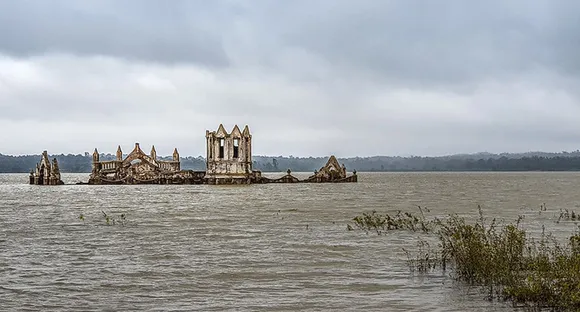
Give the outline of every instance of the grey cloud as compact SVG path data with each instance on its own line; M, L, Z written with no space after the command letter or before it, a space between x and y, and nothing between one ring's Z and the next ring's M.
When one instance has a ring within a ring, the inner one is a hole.
M37 152L38 147L65 152L100 146L113 149L119 144L130 144L135 140L168 150L177 145L184 156L203 153L203 131L216 128L222 122L229 130L235 124L249 124L255 136L255 152L259 154L304 156L335 153L339 156L416 154L421 155L487 151L497 152L508 151L577 149L579 127L575 119L580 113L580 50L578 37L580 4L575 1L477 1L359 0L276 1L264 0L196 1L0 1L0 142L4 153ZM59 136L48 136L43 129L58 130Z
M143 61L167 63L180 63L187 62L222 67L228 65L228 59L221 45L219 34L219 13L217 17L210 1L98 1L64 1L60 0L38 1L23 0L21 1L0 1L0 52L8 53L16 56L39 55L52 52L82 55L105 55Z
M157 145L159 152L177 146L184 155L201 155L204 150L204 130L215 129L222 122L229 130L235 124L249 124L254 134L256 154L308 156L333 153L339 156L372 155L425 155L487 151L508 151L577 149L577 135L580 131L576 118L580 112L577 95L558 89L564 79L544 75L521 82L505 80L492 85L482 85L474 92L467 94L407 88L391 89L369 86L354 89L344 84L339 90L331 83L300 83L280 77L277 71L266 72L239 70L213 71L194 66L179 66L136 64L117 59L76 57L68 55L52 56L27 59L0 59L0 110L0 139L4 153L34 153L39 147L60 152L83 152L96 147L114 149L117 144L128 145L135 141ZM554 80L549 84L544 83L545 79Z
M580 72L580 36L577 31L580 27L576 12L580 11L580 2L573 0L506 1L496 0L482 2L457 0L441 1L408 0L402 1L361 0L277 1L244 0L236 1L151 1L66 1L62 0L42 1L0 1L0 50L15 55L40 54L53 51L86 55L100 54L165 63L188 62L224 67L234 62L239 66L262 65L285 70L301 79L312 77L323 79L336 75L365 75L369 78L385 80L389 83L412 85L417 87L462 84L500 77L509 77L541 68L546 68L577 77ZM309 63L312 58L326 61L334 70L313 71Z
M580 10L580 2L571 0L567 1L471 1L454 0L448 1L423 1L419 0L393 1L333 1L314 1L312 6L302 11L272 8L274 16L287 15L277 22L283 30L285 43L292 46L300 46L326 58L335 64L349 67L354 72L361 72L375 78L386 79L391 83L421 86L458 84L497 78L498 76L509 77L541 68L545 68L578 77L580 73L580 36L578 32L580 24L577 14ZM295 1L290 4L298 6Z

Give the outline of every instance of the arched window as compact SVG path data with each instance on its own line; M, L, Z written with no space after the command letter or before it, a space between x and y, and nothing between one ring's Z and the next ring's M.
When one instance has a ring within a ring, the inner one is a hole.
M213 139L210 139L207 144L208 146L209 151L207 152L209 152L208 159L209 160L213 158L213 150L214 146L213 143Z
M239 139L237 138L236 137L233 141L233 158L238 158L239 156Z
M224 158L224 153L225 139L223 138L220 139L219 154L219 158Z

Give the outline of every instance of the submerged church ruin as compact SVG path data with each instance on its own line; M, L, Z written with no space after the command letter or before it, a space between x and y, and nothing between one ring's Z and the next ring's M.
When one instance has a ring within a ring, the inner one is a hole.
M252 136L247 124L242 131L236 124L229 134L221 123L216 131L206 130L206 171L181 170L179 153L175 147L171 160L164 160L158 157L154 145L148 155L142 151L139 143L135 143L133 150L124 157L120 146L118 147L115 160L100 160L98 149L94 150L92 158L92 171L87 184L97 185L102 184L210 184L214 185L227 184L284 183L292 183L357 182L356 170L349 176L344 165L340 165L335 157L331 156L325 166L316 171L313 175L303 180L294 177L289 169L286 175L275 179L263 177L261 172L252 169Z
M57 160L55 157L52 162L49 159L47 151L43 151L40 162L36 166L30 173L29 178L29 183L32 185L60 185L64 184L62 180Z
M180 158L177 150L175 147L171 160L162 160L157 157L157 153L153 145L149 155L145 154L141 149L139 143L135 143L133 150L127 156L123 158L123 154L120 146L118 146L115 160L110 160L100 161L100 157L97 149L94 150L92 158L92 171L90 175L88 184L186 184L184 183L194 184L196 175L189 171L184 171L180 170ZM199 181L199 174L197 176Z
M259 172L252 169L252 163L251 150L252 138L247 124L242 132L236 124L229 134L221 123L217 130L212 132L206 129L206 166L205 179L208 184L249 184L257 181L260 176Z

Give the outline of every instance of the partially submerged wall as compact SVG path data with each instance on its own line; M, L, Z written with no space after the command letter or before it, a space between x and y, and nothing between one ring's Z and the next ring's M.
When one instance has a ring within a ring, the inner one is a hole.
M206 131L206 179L208 184L247 184L252 183L255 179L255 175L252 169L252 161L251 152L252 138L247 124L242 132L236 124L229 134L221 123L216 131Z
M29 176L29 184L34 185L60 185L64 184L62 181L57 159L55 157L51 163L49 159L47 151L43 151L41 158L41 160L31 172Z
M181 170L179 154L175 147L171 161L158 160L156 148L152 146L149 156L141 150L138 142L133 149L124 159L121 147L118 147L115 160L101 161L97 149L93 150L92 171L87 184L211 184L215 185L226 184L283 183L324 183L357 182L356 170L351 176L347 176L346 166L340 164L335 156L331 155L325 166L306 179L301 180L291 175L290 169L283 177L275 179L263 177L260 171L252 170L252 136L247 125L242 132L236 124L229 134L221 123L216 131L206 131L206 171ZM62 184L56 158L51 165L46 151L44 151L41 161L30 175L30 184L44 184L57 185Z

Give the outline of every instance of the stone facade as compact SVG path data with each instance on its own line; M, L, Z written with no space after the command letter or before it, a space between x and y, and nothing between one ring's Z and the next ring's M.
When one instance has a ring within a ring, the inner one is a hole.
M352 175L348 177L346 168L344 164L340 164L334 155L331 155L325 166L324 165L321 169L314 172L314 175L310 176L306 181L307 182L357 182L357 175L355 170Z
M139 143L135 143L134 149L123 159L123 154L120 146L118 147L115 160L105 161L100 161L100 157L96 148L93 154L92 165L92 172L89 179L89 184L165 184L184 183L185 180L190 180L194 178L193 172L180 170L180 162L178 150L174 149L172 160L168 161L161 160L157 158L157 153L153 145L149 155L145 154L140 148Z
M252 136L247 124L241 132L236 124L229 134L221 123L216 131L206 131L206 171L181 170L179 151L175 148L171 160L162 160L158 158L156 149L153 145L149 154L144 153L140 148L139 143L135 143L135 147L125 158L119 145L114 160L100 160L100 156L96 148L92 156L92 169L88 183L77 184L240 184L263 183L310 183L341 182L357 182L356 170L348 177L345 166L340 164L335 156L331 156L325 166L306 179L301 180L293 176L290 170L282 177L273 179L262 176L261 172L252 169ZM62 184L56 158L51 165L46 150L35 170L30 173L30 184Z
M242 132L236 124L229 134L221 123L216 131L212 131L206 130L206 173L205 178L208 184L247 184L251 183L257 173L252 170L252 138L247 124Z
M52 162L50 162L47 151L44 151L41 156L41 160L36 166L34 170L30 172L29 183L32 185L60 185L64 184L62 180L57 160L55 157Z
M319 170L315 171L315 174L308 179L314 179L318 181L334 181L347 178L346 167L338 162L338 161L333 154L327 162L325 166L324 166Z
M355 170L352 175L348 176L347 171L345 166L340 164L334 155L331 155L325 166L323 166L320 170L316 170L313 175L303 180L298 179L292 175L290 170L287 170L287 174L281 178L273 179L259 176L255 179L256 183L332 183L355 182L359 181Z

